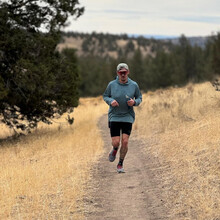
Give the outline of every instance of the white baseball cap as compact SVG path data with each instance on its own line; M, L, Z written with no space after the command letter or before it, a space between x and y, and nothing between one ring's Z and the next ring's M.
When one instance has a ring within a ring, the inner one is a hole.
M129 69L129 68L127 64L125 63L119 63L117 67L117 72L121 70L122 69L130 70Z

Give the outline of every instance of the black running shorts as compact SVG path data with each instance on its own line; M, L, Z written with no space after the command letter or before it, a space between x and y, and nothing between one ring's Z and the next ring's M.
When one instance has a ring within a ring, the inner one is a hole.
M124 122L109 122L109 125L111 137L120 136L120 132L121 130L123 135L123 133L129 135L131 134L132 127L132 123Z

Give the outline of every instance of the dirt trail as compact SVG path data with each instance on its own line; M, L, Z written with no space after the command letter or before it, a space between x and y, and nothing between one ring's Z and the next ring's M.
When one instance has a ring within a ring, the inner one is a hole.
M164 205L164 200L162 191L163 189L163 185L161 179L161 169L157 159L151 155L147 155L146 150L144 153L144 147L148 145L135 138L136 136L135 131L133 131L129 142L129 150L124 163L124 166L126 173L122 174L118 174L116 171L116 167L118 160L118 154L116 160L112 164L108 160L108 153L111 148L111 141L107 124L107 114L99 120L99 127L102 132L103 139L105 144L104 148L105 150L104 154L100 159L93 169L92 180L88 188L90 196L85 201L85 205L86 219L91 220L104 220L108 219L115 220L135 220L139 219L150 220L168 219L168 212Z

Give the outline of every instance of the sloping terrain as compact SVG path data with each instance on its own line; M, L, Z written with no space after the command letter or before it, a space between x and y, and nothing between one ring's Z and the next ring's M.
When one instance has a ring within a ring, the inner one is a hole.
M77 56L85 56L89 55L105 57L108 56L117 59L118 57L126 55L126 56L131 57L133 56L135 51L139 49L143 56L155 56L156 51L161 49L165 50L169 50L170 45L170 41L160 41L158 40L145 38L141 36L139 37L129 37L126 35L99 34L81 34L77 33L69 34L68 33L63 36L63 39L58 46L58 50L61 50L65 48L73 48L77 50Z
M219 188L220 184L220 139L219 135L220 131L220 117L219 113L220 107L220 93L214 89L210 82L199 84L190 84L183 88L172 88L165 90L159 90L155 92L144 95L144 100L140 108L137 109L137 121L136 125L139 135L151 143L150 147L146 145L146 153L153 153L159 160L161 165L169 166L168 170L164 170L162 179L165 184L166 200L166 206L170 213L170 219L220 219L220 192Z
M220 123L219 111L220 107L220 93L213 88L209 82L195 85L190 84L183 88L173 88L151 92L143 95L143 103L136 110L136 118L129 144L129 150L124 163L126 174L120 174L116 172L117 159L113 164L108 161L108 153L111 148L111 142L106 120L107 106L100 98L82 99L80 105L74 112L75 120L73 126L68 126L62 121L58 121L52 128L42 127L33 133L15 140L1 141L0 156L1 161L0 190L0 219L145 219L169 219L173 220L202 219L220 219L220 147L219 143ZM3 135L8 134L4 130Z

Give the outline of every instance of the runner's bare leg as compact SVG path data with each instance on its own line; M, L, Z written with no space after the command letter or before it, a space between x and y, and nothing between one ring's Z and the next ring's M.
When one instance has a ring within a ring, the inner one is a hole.
M125 134L122 134L121 146L120 151L120 159L124 159L127 153L128 149L128 145L129 135Z
M116 137L112 137L112 145L114 148L118 148L120 144L120 136L114 136Z

